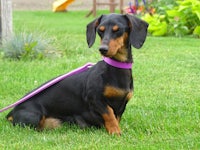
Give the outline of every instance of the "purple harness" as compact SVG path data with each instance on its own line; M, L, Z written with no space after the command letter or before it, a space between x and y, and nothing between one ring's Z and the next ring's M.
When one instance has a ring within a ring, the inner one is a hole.
M32 92L22 98L16 102L8 106L7 106L0 110L0 112L1 112L5 111L22 103L39 93L51 86L52 86L62 80L73 75L80 73L87 70L95 64L92 63L88 63L83 66L76 69L70 72L60 76L48 82ZM128 63L120 62L114 60L107 57L104 57L103 60L108 64L114 67L124 69L131 69L132 67L132 63Z

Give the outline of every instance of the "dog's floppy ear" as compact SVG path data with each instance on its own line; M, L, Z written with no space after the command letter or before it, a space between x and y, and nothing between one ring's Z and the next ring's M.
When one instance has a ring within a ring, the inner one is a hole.
M94 44L96 36L96 29L99 24L101 19L103 15L99 17L94 20L87 25L87 29L86 34L88 46L90 47Z
M130 39L129 39L132 46L134 46L134 47L139 49L143 44L146 38L147 33L148 23L147 23L144 21L132 15L127 14L125 15L129 22L130 30Z

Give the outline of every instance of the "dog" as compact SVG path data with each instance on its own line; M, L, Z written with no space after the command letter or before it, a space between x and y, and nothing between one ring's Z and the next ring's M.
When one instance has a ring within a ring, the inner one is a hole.
M112 62L122 64L131 64L133 61L131 49L131 46L139 49L143 44L146 38L148 25L146 22L134 16L127 14L109 14L107 15L102 15L91 22L87 25L86 37L89 48L95 43L96 32L100 36L101 42L99 50L104 59L98 62L88 70L69 77L48 88L13 108L6 117L13 125L28 126L32 127L37 130L50 129L58 127L63 123L76 124L82 128L94 126L95 127L105 127L108 133L111 134L121 135L121 130L119 126L120 120L125 109L127 103L131 98L133 94L133 87L132 68L122 68L114 66L106 61L106 59Z

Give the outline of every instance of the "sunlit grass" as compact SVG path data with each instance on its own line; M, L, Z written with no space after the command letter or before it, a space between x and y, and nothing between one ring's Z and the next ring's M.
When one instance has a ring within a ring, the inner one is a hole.
M199 39L188 38L160 37L148 37L142 49L139 50L133 49L134 60L133 73L135 89L134 90L134 96L128 104L120 124L123 134L119 137L108 135L105 129L94 129L96 128L82 130L76 126L72 126L66 125L58 129L51 131L37 132L27 128L25 129L12 126L4 119L8 111L0 114L0 149L50 149L54 150L59 149L139 149L199 149L200 147L200 86L200 66ZM12 61L4 59L0 59L0 106L1 108L19 99L26 93L55 76L68 72L83 65L87 62L98 62L101 58L97 49L99 41L90 49L87 46L85 35L85 30L87 23L93 20L93 18L84 18L85 12L78 12L60 13L56 14L49 12L14 12L14 24L15 32L20 32L22 26L26 30L36 30L39 32L47 32L50 37L54 37L59 48L64 54L62 57L32 61Z

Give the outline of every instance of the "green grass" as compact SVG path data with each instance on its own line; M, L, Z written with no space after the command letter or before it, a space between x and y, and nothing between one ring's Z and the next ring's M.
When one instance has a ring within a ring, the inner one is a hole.
M166 37L148 37L142 49L140 50L133 49L134 61L133 72L135 89L133 98L128 104L120 124L123 134L119 137L108 135L105 129L94 129L96 128L82 130L75 126L71 126L67 125L52 131L37 132L27 128L12 127L5 119L7 112L0 113L0 149L50 149L54 150L61 149L141 149L200 149L200 143L200 64L199 39L195 39L187 37L182 38ZM96 43L91 49L87 48L85 37L85 27L93 18L84 18L86 12L52 13L50 12L14 12L14 29L16 33L21 31L46 33L47 36L57 39L55 44L64 52L64 57L31 61L13 61L0 58L0 108L12 103L22 97L25 93L29 91L55 76L65 73L78 67L88 62L96 62L101 59L97 49L99 44L98 37Z

